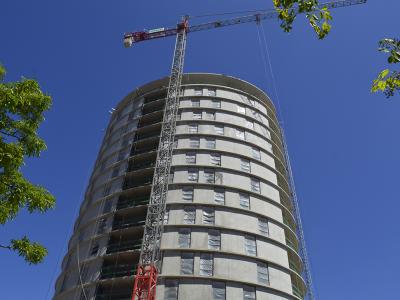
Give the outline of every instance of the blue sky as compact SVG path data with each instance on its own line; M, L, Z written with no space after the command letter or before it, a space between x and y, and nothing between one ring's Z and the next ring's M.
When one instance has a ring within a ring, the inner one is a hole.
M324 300L349 299L353 300L394 299L398 293L397 272L400 268L399 201L398 189L400 161L399 156L400 96L387 101L383 95L372 95L369 91L371 81L386 65L385 57L376 51L378 39L399 36L399 1L395 0L369 0L367 4L334 10L333 31L325 41L317 41L303 16L299 18L292 33L284 34L275 20L264 22L282 115L288 141L302 213L317 297ZM148 81L168 75L173 51L174 38L143 43L130 49L122 48L123 32L174 25L182 14L199 15L208 13L270 8L271 0L169 1L105 1L3 0L0 12L0 60L8 70L7 80L16 80L23 76L37 78L45 91L53 97L54 104L40 131L49 148L39 159L29 160L24 170L30 179L47 187L57 198L57 207L44 215L22 213L12 222L0 228L0 242L28 233L31 238L40 241L48 247L49 255L43 264L29 267L18 256L4 251L0 253L0 283L2 299L51 299L72 226L109 117L108 111L131 90ZM276 102L276 95L272 93L271 76L264 73L255 23L189 34L185 72L212 72L232 75L249 81L268 91Z

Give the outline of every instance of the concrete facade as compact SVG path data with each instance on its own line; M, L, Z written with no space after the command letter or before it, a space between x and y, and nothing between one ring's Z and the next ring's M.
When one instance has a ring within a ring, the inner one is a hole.
M163 261L156 299L174 300L235 299L277 300L282 299L303 299L306 291L305 284L301 276L302 268L295 220L293 215L281 135L273 104L261 90L241 80L220 74L184 74L176 134L162 243ZM62 266L62 271L57 280L54 299L130 299L136 266L139 255L147 204L149 197L168 81L168 77L149 83L133 91L118 104L112 116L99 153Z

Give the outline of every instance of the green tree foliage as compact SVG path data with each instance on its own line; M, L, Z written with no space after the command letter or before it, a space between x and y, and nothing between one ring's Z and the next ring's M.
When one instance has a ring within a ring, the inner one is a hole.
M391 71L388 69L383 70L373 82L371 90L373 92L377 92L381 91L385 94L387 98L392 97L396 91L400 91L400 72L396 71ZM396 39L384 39L379 42L379 46L378 50L385 53L390 54L387 60L389 64L395 64L400 62L400 40Z
M305 13L307 17L312 28L313 28L319 39L323 39L330 32L331 26L329 23L332 19L329 11L326 7L322 7L322 9L319 5L318 0L272 0L275 8L279 14L279 18L281 21L281 26L286 33L292 30L294 20L299 13Z
M24 164L24 159L28 157L39 157L41 152L46 149L46 144L37 134L38 127L44 119L43 113L51 107L51 97L42 92L38 83L34 80L24 78L20 81L14 82L4 82L5 70L0 64L0 225L15 218L21 209L26 208L30 213L37 212L44 212L55 206L55 198L45 188L33 184L26 179L21 172L21 168ZM34 264L40 263L47 254L47 249L35 242L31 242L25 235L22 239L12 239L9 245L0 245L1 248L15 251L29 263Z

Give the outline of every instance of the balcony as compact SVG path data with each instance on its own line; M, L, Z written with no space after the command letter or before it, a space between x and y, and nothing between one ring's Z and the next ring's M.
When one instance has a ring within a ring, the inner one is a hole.
M103 266L101 272L100 279L114 278L117 277L132 276L136 274L136 272L137 264L120 264L122 265Z
M155 164L155 162L149 161L151 162L147 161L141 162L136 162L135 160L131 162L128 169L128 172L134 171L142 169L150 168L154 168Z
M109 244L107 247L107 254L111 254L112 253L128 251L135 250L140 250L141 248L142 243L142 239L136 239L134 240L121 242Z
M134 146L136 147L132 148L131 155L132 156L149 152L157 151L158 149L158 143L156 146L144 147L140 147Z
M133 197L128 199L120 198L118 201L116 209L118 210L130 207L133 207L143 205L147 205L149 202L149 196L145 196L147 197Z
M136 134L135 139L134 137L134 142L143 141L141 140L150 139L156 138L158 140L160 135L160 131L158 130L156 131L148 132L144 133L140 133Z
M127 228L132 227L144 226L145 222L145 216L144 216L140 218L137 217L118 220L114 220L112 229L114 230L123 229Z

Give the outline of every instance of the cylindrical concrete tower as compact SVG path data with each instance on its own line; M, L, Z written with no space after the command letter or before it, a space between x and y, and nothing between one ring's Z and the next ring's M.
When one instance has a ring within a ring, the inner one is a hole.
M273 104L264 92L247 82L229 76L196 73L184 75L176 133L162 243L163 261L157 291L157 299L174 300L221 300L251 300L304 299L306 286L302 276L302 261L299 255L299 245L291 200L281 133ZM99 153L62 266L62 272L56 282L55 300L79 299L114 300L131 299L134 276L139 257L147 204L149 199L168 83L167 77L136 89L118 104L112 116Z

